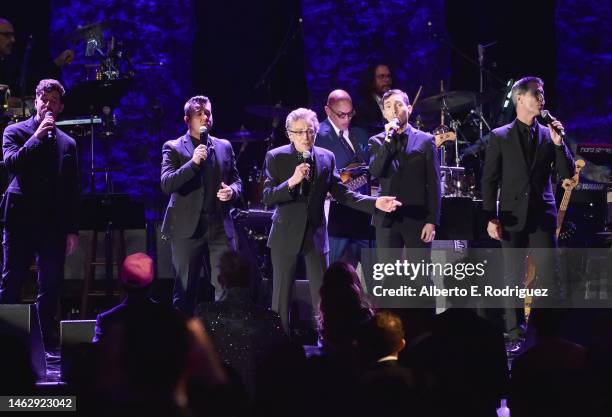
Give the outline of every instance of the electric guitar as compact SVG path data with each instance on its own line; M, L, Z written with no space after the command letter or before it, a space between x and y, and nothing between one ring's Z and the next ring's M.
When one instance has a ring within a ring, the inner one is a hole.
M578 185L580 172L585 165L585 160L580 159L575 162L575 173L573 177L568 179L563 179L562 186L565 191L559 207L557 219L556 237L558 238L563 225L564 219L569 203L573 189ZM532 288L535 282L536 274L536 268L532 253L527 256L527 268L525 280L525 287ZM532 297L528 296L525 299L525 316L528 317L530 312L531 305L533 301Z

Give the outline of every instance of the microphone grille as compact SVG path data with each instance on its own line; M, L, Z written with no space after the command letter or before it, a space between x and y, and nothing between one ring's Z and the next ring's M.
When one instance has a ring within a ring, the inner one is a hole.
M199 133L201 134L205 134L208 133L208 130L206 126L201 126L199 129Z
M540 113L542 117L546 119L550 118L550 112L548 110L543 109Z
M311 157L311 152L309 151L303 151L302 154L303 159L310 159Z

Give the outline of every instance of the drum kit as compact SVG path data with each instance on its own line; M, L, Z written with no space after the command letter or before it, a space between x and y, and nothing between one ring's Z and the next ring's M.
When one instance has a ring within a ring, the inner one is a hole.
M435 143L439 153L441 165L441 185L443 197L466 197L477 200L480 196L478 182L482 167L482 158L473 158L470 164L461 165L468 160L465 156L470 154L476 154L471 149L483 143L482 130L483 126L490 132L489 124L481 112L482 105L502 97L502 92L475 93L470 91L445 91L441 82L441 92L436 95L414 102L414 112L420 114L417 118L417 127L422 130L426 130L421 120L421 115L440 113L440 124L431 131L435 138Z

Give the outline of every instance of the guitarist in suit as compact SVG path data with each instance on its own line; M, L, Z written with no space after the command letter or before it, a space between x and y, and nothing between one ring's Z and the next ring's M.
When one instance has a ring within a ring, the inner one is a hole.
M188 127L186 134L164 144L161 174L161 187L164 192L171 195L162 226L162 233L171 239L172 262L176 273L173 298L174 306L190 316L198 302L200 272L203 266L208 266L210 283L214 286L214 299L220 298L222 291L218 278L218 261L223 252L236 249L233 220L230 215L231 204L240 198L242 185L236 166L234 154L229 141L214 137L208 134L213 122L210 100L204 96L196 96L189 99L184 106L184 120Z
M316 140L317 145L330 151L336 156L336 167L341 170L352 164L365 164L369 163L368 140L367 132L360 128L351 126L351 120L355 113L350 95L345 90L334 90L329 95L324 110L328 117L320 125ZM330 229L329 242L330 246L330 263L342 259L348 262L355 268L361 257L361 249L368 248L368 240L352 239L344 237L333 236ZM359 221L361 213L356 213L347 207L342 210L342 215L347 215ZM367 193L367 182L365 188L362 192ZM337 209L334 207L329 210Z
M551 183L552 166L561 178L571 178L574 173L574 160L560 133L564 130L560 121L554 120L547 127L538 123L536 117L540 115L545 103L543 81L536 77L526 77L517 81L512 87L511 94L516 110L517 116L513 122L492 131L486 150L482 181L483 209L489 220L487 230L491 238L499 240L504 251L504 277L506 286L522 285L522 279L525 274L525 252L506 249L527 248L556 248L557 244L555 233L557 222L557 211ZM540 285L547 286L554 295L558 268L553 251L534 251L534 259ZM520 328L525 319L522 304L518 309L506 308L506 329L516 349L520 349ZM496 203L499 189L499 208Z
M381 211L390 212L401 204L392 196L374 198L349 191L342 183L336 170L336 160L332 152L314 145L319 126L316 114L309 109L299 108L290 113L286 120L286 130L291 143L271 150L266 154L265 165L266 180L264 184L263 201L266 206L275 206L268 242L271 252L273 271L273 284L272 309L279 313L284 330L289 333L289 302L299 255L304 257L310 288L313 309L317 309L319 302L319 292L322 282L323 275L329 264L328 258L329 248L326 219L324 213L324 202L328 192L340 203L365 212L372 213L377 209Z

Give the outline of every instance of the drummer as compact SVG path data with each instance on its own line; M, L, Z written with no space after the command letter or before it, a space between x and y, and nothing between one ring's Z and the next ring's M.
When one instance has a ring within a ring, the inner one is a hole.
M316 141L317 146L327 149L334 153L338 169L343 169L350 165L365 164L369 161L368 140L368 133L363 129L350 124L355 113L351 97L346 91L337 89L331 92L324 107L327 118L321 122ZM350 263L356 268L361 256L361 248L368 248L368 241L337 237L330 231L329 239L330 249L330 264L340 259ZM369 193L367 189L356 189L362 193ZM343 212L348 211L353 209L343 208ZM363 216L360 212L356 215Z

